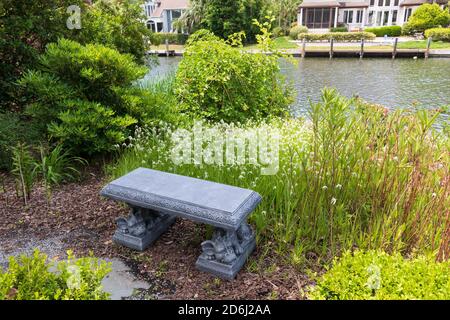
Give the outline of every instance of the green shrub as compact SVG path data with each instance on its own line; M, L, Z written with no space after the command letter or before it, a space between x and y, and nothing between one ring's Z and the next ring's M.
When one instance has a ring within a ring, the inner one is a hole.
M215 41L221 39L216 36L210 31L205 29L201 29L190 35L186 43L187 47L188 46L198 41Z
M427 38L431 37L433 40L437 41L441 41L450 42L450 28L433 28L425 31L425 37Z
M373 33L378 37L384 37L385 35L391 37L395 37L400 36L402 32L402 28L399 26L384 26L380 27L377 27L365 28L364 31Z
M289 36L293 39L296 40L298 39L298 35L302 33L306 33L308 32L308 28L305 26L295 26L291 28L289 32Z
M189 36L187 34L177 33L153 33L151 36L152 44L157 45L161 44L165 44L165 40L167 39L170 45L171 44L184 45L186 42Z
M292 100L292 94L290 88L285 87L283 80L280 75L280 69L277 57L263 54L251 54L243 52L240 48L235 48L220 39L205 41L201 40L190 44L186 49L184 57L181 61L176 75L175 92L186 113L194 116L216 121L235 122L245 121L249 119L263 119L271 115L286 115L288 106Z
M273 27L272 33L274 38L281 37L285 35L284 30L280 27L275 27L274 29Z
M336 41L360 41L361 39L368 40L372 40L376 37L375 34L368 32L331 32L329 33L320 34L310 33L302 33L298 34L298 39L301 40L305 39L307 41L329 41L332 37Z
M92 256L85 258L76 259L70 251L68 253L68 260L56 264L47 262L47 256L36 249L32 257L28 257L23 255L17 260L12 256L9 261L9 269L4 271L0 270L0 300L104 300L109 298L109 294L102 291L101 281L111 270L110 264L100 261ZM53 272L48 271L53 267L56 267L57 271Z
M22 196L25 206L28 204L28 200L30 196L32 188L35 182L36 175L34 169L34 159L29 146L24 143L19 143L14 147L12 149L12 168L11 172L15 179L16 191L17 194Z
M342 27L330 28L330 32L348 32L348 28L345 26L340 26Z
M135 87L135 82L146 74L147 68L137 65L131 56L121 54L115 50L101 45L90 44L85 46L69 40L62 39L55 43L49 45L46 52L40 58L41 70L27 72L19 83L31 100L26 109L28 114L47 126L49 134L68 148L84 154L92 155L113 150L115 144L123 143L130 133L130 126L137 124L152 124L154 119L163 120L168 120L171 116L167 109L168 105L162 101L154 99L152 93Z
M319 278L315 287L311 288L309 299L344 300L370 300L374 299L381 300L391 300L400 299L404 300L427 299L435 299L446 300L450 299L450 261L437 263L432 256L422 256L412 259L405 259L399 254L389 255L381 251L357 251L352 254L348 251L339 259L335 259L332 267L324 275Z
M439 27L446 27L450 22L450 14L448 9L442 9L438 4L434 3L433 4L425 3L418 7L413 13L406 24L403 25L403 33L410 34L416 32L423 32L427 29Z

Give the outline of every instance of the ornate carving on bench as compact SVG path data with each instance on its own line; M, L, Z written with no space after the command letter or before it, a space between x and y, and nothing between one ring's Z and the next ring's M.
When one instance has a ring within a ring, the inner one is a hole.
M237 231L227 230L219 228L216 228L214 232L211 240L204 241L201 245L202 247L202 257L209 261L215 261L221 263L230 265L240 256L244 253L244 249L252 238L254 234L249 225L243 222Z

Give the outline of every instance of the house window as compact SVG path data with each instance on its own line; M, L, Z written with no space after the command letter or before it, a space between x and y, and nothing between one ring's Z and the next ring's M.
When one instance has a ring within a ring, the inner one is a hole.
M377 13L376 25L378 26L381 25L381 19L382 13L383 12L379 11Z
M390 0L385 0L385 6L390 6Z
M397 23L398 10L393 10L392 13L392 25L396 25Z
M374 6L375 2L375 0L370 0L370 6Z
M378 6L383 6L383 0L378 0Z
M349 23L353 23L353 10L344 10L344 23L351 24Z
M405 10L404 22L407 22L412 13L412 8L409 8Z
M151 21L151 20L147 22L147 28L151 30L152 32L156 32L156 26L154 22L155 21Z
M388 24L389 12L390 11L384 11L383 14L383 25L387 25Z
M397 6L399 5L399 0L394 0L394 5Z
M309 28L319 28L324 29L332 27L334 22L335 9L325 8L304 8L303 20L303 24Z
M362 23L363 11L364 10L357 10L356 13L356 23Z
M369 25L373 25L374 21L373 22L374 18L374 11L369 11L368 18L368 23Z

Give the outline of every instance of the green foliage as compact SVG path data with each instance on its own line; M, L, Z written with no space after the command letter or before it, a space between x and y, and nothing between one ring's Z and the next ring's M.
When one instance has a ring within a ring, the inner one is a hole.
M92 256L84 258L77 259L73 256L72 252L68 251L68 260L57 263L48 262L46 255L35 250L34 254L30 257L23 255L17 260L13 257L10 258L9 265L9 269L4 271L0 270L0 300L105 300L109 298L109 294L102 291L101 281L111 270L110 264L104 261L100 261ZM57 272L49 272L50 268L56 266Z
M50 151L48 149L41 145L38 149L40 155L40 159L34 162L34 173L37 177L41 177L47 192L48 200L50 198L52 187L61 183L62 182L74 180L80 173L77 168L77 165L83 165L87 162L81 158L71 156L69 150L63 150L63 145L58 145Z
M267 11L277 19L275 19L277 26L281 27L283 31L283 35L288 32L293 23L296 23L297 18L298 10L301 0L268 0L267 3L268 8Z
M343 254L342 258L334 260L333 266L322 276L318 279L316 287L312 287L308 297L312 299L325 300L398 300L429 300L450 300L450 261L437 263L432 256L421 256L411 259L405 259L399 254L389 255L381 251L372 250L367 252L359 251L352 253L348 251Z
M218 125L217 137L234 132L244 139L251 139L256 129L279 136L279 144L269 143L279 147L279 170L273 175L261 175L261 163L227 164L192 163L176 165L172 162L172 143L170 129L158 131L143 130L149 134L135 133L136 138L109 170L115 179L140 166L252 189L262 195L263 200L251 216L251 222L255 224L260 243L272 243L278 253L290 255L293 263L300 263L304 258L306 252L314 252L323 259L355 246L364 249L380 248L389 252L400 252L407 254L414 252L438 252L439 259L449 259L448 238L449 222L447 214L450 203L449 191L450 185L448 166L450 162L448 131L436 129L435 122L440 113L429 110L400 110L392 111L354 99L348 100L333 90L327 89L318 103L313 104L307 122L301 119L273 120L267 123L249 123L245 125Z
M90 155L114 150L114 145L122 143L129 135L129 127L137 123L150 123L155 119L168 119L167 104L155 105L156 101L150 92L134 87L134 83L146 74L147 68L137 65L131 56L121 54L115 50L101 45L91 44L83 46L73 41L62 39L55 43L49 45L47 51L39 58L41 70L26 73L19 83L32 102L27 107L27 112L41 123L45 124L50 135L69 149L75 150L81 154L86 154Z
M170 45L171 44L184 45L186 42L189 36L187 34L177 33L153 33L151 37L151 41L153 45L156 45L165 44L165 40L167 39Z
M38 125L25 117L19 115L19 114L11 112L0 112L0 170L4 169L7 170L11 169L12 161L12 146L16 146L19 142L23 142L27 144L30 144L35 142L42 138L42 135Z
M263 4L264 0L210 0L205 2L204 17L202 20L202 25L219 37L226 40L231 35L243 31L247 37L247 41L253 41L258 30L252 23L252 19L261 19L265 14L264 10L265 8Z
M274 27L272 31L273 37L277 38L280 37L281 37L285 35L284 30L280 27L275 27L275 29Z
M145 54L149 47L148 43L152 36L151 32L142 21L144 20L144 13L140 5L143 1L100 0L99 0L87 8L82 16L82 28L78 30L74 30L65 37L67 37L83 44L95 43L104 45L114 49L124 54L131 54L139 64L144 62Z
M365 28L364 31L373 33L378 37L383 37L386 35L390 37L395 37L400 36L402 32L402 28L399 26L381 26L383 27L379 27Z
M222 120L226 122L243 121L250 119L263 119L271 115L286 115L288 106L292 101L292 94L290 89L285 86L280 76L277 56L268 56L264 54L249 54L231 46L219 39L205 40L201 39L190 44L186 49L184 58L180 63L176 76L175 89L176 94L186 113L207 119L217 121Z
M98 43L116 49L120 52L132 54L136 62L144 62L144 54L147 49L150 32L142 22L143 11L138 2L113 0L109 1L100 0L89 6L82 0L36 0L31 3L26 0L3 0L3 6L0 12L0 70L0 101L9 103L20 98L14 85L15 81L20 78L25 70L37 68L39 55L43 52L48 44L57 41L60 37L75 40L83 44ZM82 21L81 29L67 29L66 22L71 13L67 13L67 8L71 5L78 5L81 9Z
M290 35L291 39L297 40L299 34L307 33L308 32L308 28L305 26L295 26L291 28L289 32L289 37Z
M307 41L325 41L323 40L329 41L332 37L336 41L359 41L362 39L367 40L371 40L375 39L376 35L372 33L368 32L331 32L329 33L320 34L310 33L298 33L298 39L300 40L304 39Z
M206 29L201 29L190 35L186 43L187 47L188 46L198 41L215 41L220 39L216 36L210 31Z
M410 34L416 32L423 32L427 29L439 27L446 27L450 22L450 12L446 9L442 9L438 4L434 3L432 4L426 3L418 7L413 13L406 24L403 25L403 33Z
M330 28L330 32L348 32L348 28L345 26L340 26L342 27L338 27L334 28L335 27Z
M425 31L425 37L427 38L431 37L433 40L438 41L450 42L450 28L433 28Z
M16 186L16 192L22 196L25 204L26 206L30 197L31 190L36 178L35 173L33 169L34 165L34 160L31 152L29 146L23 143L18 143L12 150L12 168L11 172L15 178Z

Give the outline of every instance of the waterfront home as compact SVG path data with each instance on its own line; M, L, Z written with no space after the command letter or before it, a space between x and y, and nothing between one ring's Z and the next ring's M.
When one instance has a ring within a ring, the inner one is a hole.
M180 17L183 11L187 9L189 4L187 0L147 0L143 5L144 13L145 11L146 20L145 22L148 28L154 32L175 32L177 31L174 25L174 21Z
M412 13L422 4L435 2L443 6L448 0L369 0L346 0L342 1L328 0L304 0L299 8L298 17L298 23L309 28L313 31L328 31L331 27L346 26L350 31L357 30L361 30L367 27L401 25L407 22Z

